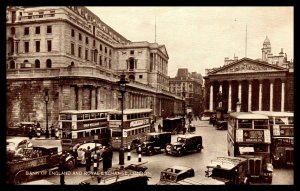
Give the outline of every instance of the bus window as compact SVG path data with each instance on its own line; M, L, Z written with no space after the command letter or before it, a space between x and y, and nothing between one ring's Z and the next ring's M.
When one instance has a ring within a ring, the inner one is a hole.
M112 131L112 137L121 137L121 132L119 131Z
M77 114L77 120L82 120L83 119L83 115L81 114Z
M105 118L106 117L105 113L101 113L100 117L101 116L100 118ZM113 115L114 117L115 119L115 115ZM113 120L115 120L114 118Z
M60 114L60 120L66 120L66 114Z
M288 124L294 124L294 117L288 117Z
M83 134L83 132L79 132L78 134L78 138L80 138L84 137Z
M101 134L101 129L97 129L96 132L96 134Z
M66 116L66 120L72 120L72 118L71 114L67 114Z
M238 120L239 128L246 128L251 129L252 127L252 120L250 119L240 119Z
M85 131L87 132L85 132L85 137L86 137L90 136L90 132Z
M95 113L95 118L100 118L100 113Z
M254 152L268 152L268 145L254 145Z
M131 131L127 131L127 136L131 136L131 133L130 135Z
M89 119L89 114L84 114L84 119Z
M92 130L91 133L92 136L95 135L95 130Z
M268 129L268 120L254 120L254 129Z
M122 115L118 115L120 114L116 115L116 120L122 120Z
M275 118L275 124L287 124L288 122L288 118Z
M131 114L128 114L127 117L129 121L131 118Z
M91 113L90 116L91 119L94 119L95 117L95 113Z

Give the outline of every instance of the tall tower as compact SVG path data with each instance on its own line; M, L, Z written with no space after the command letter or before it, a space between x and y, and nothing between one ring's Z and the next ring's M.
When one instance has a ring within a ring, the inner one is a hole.
M269 40L267 36L266 37L266 38L264 42L263 41L262 55L262 59L263 61L267 61L267 58L269 57L267 57L270 52L271 54L271 45Z

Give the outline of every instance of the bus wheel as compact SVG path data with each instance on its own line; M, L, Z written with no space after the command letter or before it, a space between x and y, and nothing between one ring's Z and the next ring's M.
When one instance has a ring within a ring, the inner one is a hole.
M25 170L22 170L20 171L15 175L14 180L14 184L20 184L27 181L28 180L28 176L26 174Z

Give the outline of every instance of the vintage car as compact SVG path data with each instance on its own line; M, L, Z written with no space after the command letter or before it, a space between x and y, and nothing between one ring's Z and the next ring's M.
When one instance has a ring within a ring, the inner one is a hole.
M102 144L98 143L94 144L96 143L83 143L85 144L81 144L77 149L77 153L78 155L77 160L78 164L86 164L85 156L84 156L88 146L89 146L92 153L92 155L95 150L95 146L101 149L103 149ZM101 159L102 161L102 158Z
M27 136L29 135L29 131L30 127L32 129L32 133L34 133L31 135L35 136L36 134L36 127L34 122L22 122L18 123L15 127L8 127L7 130L7 135L12 136L17 136L15 135L23 136Z
M216 129L219 130L227 130L228 126L228 122L226 121L219 121L219 120L215 122Z
M167 144L167 145L165 150L166 154L176 155L177 156L181 156L191 151L195 151L199 152L203 149L202 140L202 136L196 135L181 135L177 137L177 142L176 142L172 144Z
M205 121L203 120L208 121L209 120L211 116L215 113L214 111L210 111L206 110L208 111L204 111L201 116L200 119L200 120Z
M207 169L205 172L205 176L216 180L215 184L219 184L232 185L238 185L249 184L249 180L247 176L247 159L242 158L238 157L217 157L217 158L213 160L207 165Z
M165 149L167 143L168 145L171 141L171 133L169 132L163 132L161 133L148 133L146 139L146 141L141 144L141 151L147 155L151 155L155 153L159 153L163 150L161 149Z
M7 150L11 150L16 151L20 148L23 148L32 147L32 143L30 139L29 141L29 138L25 137L8 137L6 141L6 144Z
M161 172L160 179L157 185L167 185L176 183L183 180L187 178L194 177L195 175L194 169L190 167L182 166L174 166L167 168Z

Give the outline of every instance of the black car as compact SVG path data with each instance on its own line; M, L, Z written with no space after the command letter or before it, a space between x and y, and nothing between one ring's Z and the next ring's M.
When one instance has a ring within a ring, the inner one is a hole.
M162 149L165 149L166 145L170 143L171 141L171 132L163 132L161 133L149 133L148 132L146 141L141 144L141 149L142 153L144 153L148 155L151 155L155 153L160 153Z
M176 142L172 144L167 144L165 152L168 154L179 156L181 156L191 151L195 151L199 152L203 149L202 140L202 136L196 135L185 135L181 136L178 136L177 138L177 142Z

